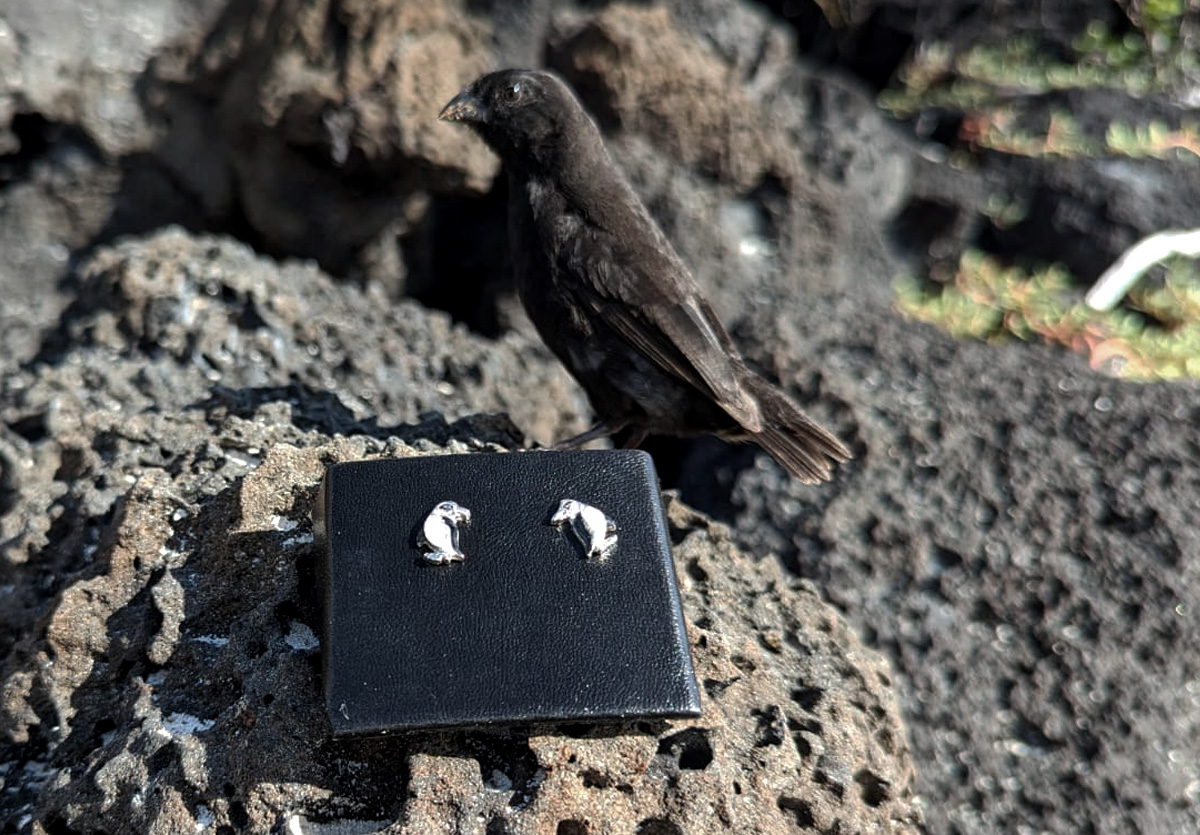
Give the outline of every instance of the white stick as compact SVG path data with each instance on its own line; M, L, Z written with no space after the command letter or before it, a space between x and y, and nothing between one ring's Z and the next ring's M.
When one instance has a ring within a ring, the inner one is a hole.
M1086 305L1100 311L1112 309L1147 269L1173 255L1180 255L1193 258L1200 257L1200 229L1163 231L1146 237L1124 252L1110 268L1098 279L1085 298Z

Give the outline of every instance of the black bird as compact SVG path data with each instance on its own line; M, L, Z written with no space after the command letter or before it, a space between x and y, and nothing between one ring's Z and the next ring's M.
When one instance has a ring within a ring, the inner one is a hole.
M574 446L628 429L625 446L636 447L650 433L681 436L712 434L732 441L755 441L801 482L814 483L830 479L833 461L847 461L851 453L838 439L799 409L776 387L748 368L681 260L607 152L599 130L566 84L551 73L529 70L505 70L480 76L444 107L438 118L469 124L500 157L509 175L509 234L518 293L542 339L584 387L600 422L592 429L558 446Z

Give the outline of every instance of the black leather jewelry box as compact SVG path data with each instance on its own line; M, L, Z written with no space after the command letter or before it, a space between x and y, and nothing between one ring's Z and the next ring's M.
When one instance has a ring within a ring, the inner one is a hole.
M419 728L700 715L700 705L656 476L651 457L637 450L448 455L341 463L328 468L314 514L318 533L323 535L324 630L322 645L326 706L335 735L376 734Z

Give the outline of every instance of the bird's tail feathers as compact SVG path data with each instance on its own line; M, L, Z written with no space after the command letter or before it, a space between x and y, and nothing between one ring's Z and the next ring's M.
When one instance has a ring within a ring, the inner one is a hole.
M763 448L792 475L803 482L813 484L830 480L834 464L849 460L852 456L848 448L831 433L805 413L772 384L750 371L742 382L758 402L763 416L763 428L752 436L752 440Z

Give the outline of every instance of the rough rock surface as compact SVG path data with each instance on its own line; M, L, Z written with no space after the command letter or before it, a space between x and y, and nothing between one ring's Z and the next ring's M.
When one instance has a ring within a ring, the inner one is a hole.
M214 6L185 0L90 0L83 6L70 0L47 0L35 3L7 3L0 10L0 154L12 153L20 149L21 138L14 129L13 117L19 114L71 125L85 132L104 153L114 156L147 148L153 140L153 129L139 102L135 85L148 60L174 38L209 24Z
M520 436L543 442L585 426L584 401L512 314L505 290L504 179L490 180L496 162L464 132L442 131L432 112L483 64L553 63L600 114L620 160L755 362L803 399L854 446L859 458L821 489L792 485L766 458L715 442L653 443L657 467L686 502L728 523L739 552L767 562L735 568L763 589L778 555L789 572L814 583L893 669L929 830L936 833L1200 831L1196 384L1133 385L1100 378L1078 360L1032 345L964 345L901 319L891 310L889 280L901 271L926 275L975 246L1000 254L1065 259L1085 282L1126 243L1168 225L1200 226L1199 168L1193 159L1028 160L967 149L973 170L945 164L955 130L946 114L928 113L911 125L887 125L869 95L887 83L908 49L935 41L958 48L996 39L996 30L1062 48L1091 20L1121 27L1120 5L1109 0L1057 4L822 0L818 4L664 0L661 4L232 0L223 4L12 1L0 6L0 653L12 728L27 728L26 743L8 739L0 762L0 828L28 831L35 808L92 815L78 797L203 824L217 819L215 790L234 831L251 819L292 822L306 831L367 832L398 815L405 786L416 786L430 814L487 832L491 811L539 781L534 738L516 750L491 736L471 735L401 757L388 748L318 753L344 768L301 807L290 766L313 762L301 734L276 747L267 766L251 750L203 748L225 714L187 706L187 698L218 700L260 645L264 664L281 663L280 681L312 680L302 591L280 613L253 612L239 585L227 608L207 602L212 633L189 613L195 576L169 566L177 556L138 551L132 529L196 531L201 506L226 508L275 443L390 454L437 451L469 437L512 447ZM1179 107L1105 90L1040 97L1100 130L1110 119L1176 123ZM270 729L302 726L273 713L275 667L237 683L247 737L265 708ZM661 754L636 729L623 741L687 780L704 782L721 769L715 729L708 727L714 758L706 770L682 768L683 737ZM310 266L278 267L249 249L315 258L341 275L376 284L366 291L331 286ZM176 661L221 672L194 693L151 677ZM190 788L206 761L241 756L229 785ZM985 205L995 198L1028 208L1025 222L1001 228ZM296 530L246 534L255 554L282 548ZM242 241L146 233L172 222ZM903 776L876 812L904 820ZM143 236L77 270L96 248L128 233ZM482 786L485 817L470 816L461 785ZM75 635L58 609L93 624L109 619L96 635ZM142 775L163 774L168 800L141 794ZM100 681L123 725L96 718ZM305 489L284 503L283 526L302 519ZM645 820L643 833L672 832L673 810ZM72 664L37 657L53 640L72 650ZM135 715L172 738L129 737ZM412 299L449 311L492 339L472 334ZM160 489L192 476L193 493L165 500ZM671 95L671 67L703 102ZM50 750L61 714L75 746ZM268 770L252 803L241 778ZM805 720L800 701L778 700L788 719ZM560 818L562 835L584 831L583 818ZM793 830L805 818L796 804L782 817ZM804 602L791 580L780 602ZM787 745L757 750L782 762Z
M459 363L459 397L476 401L530 375L517 367L533 355L541 372L557 378L553 364L520 338L483 352L481 340L412 305L393 312L305 267L275 267L237 245L170 232L101 252L86 266L52 361L33 365L4 381L5 542L3 632L9 651L2 674L1 809L20 831L101 830L183 832L207 825L259 832L339 820L397 831L632 832L919 831L913 772L885 661L864 647L810 585L736 550L726 529L674 502L671 527L705 713L694 721L441 734L356 743L329 741L320 696L311 504L325 465L343 460L451 452L513 444L513 426L504 418L468 417L450 426L438 420L386 430L314 388L347 392L361 379L346 324L408 372L386 387L409 402L378 401L379 412L414 419L431 367ZM217 375L222 383L215 396L198 397Z
M432 117L463 84L492 66L485 28L455 2L411 3L400 0L239 0L207 31L198 31L154 62L146 94L147 105L166 125L160 153L171 172L213 218L238 213L267 250L315 258L326 267L345 270L362 248L381 234L402 235L421 212L430 185L485 188L499 165L477 139Z
M864 215L879 220L894 214L906 193L910 162L905 149L865 97L845 84L815 77L796 62L794 47L785 30L751 15L742 28L714 27L712 33L739 31L746 37L730 45L716 35L685 29L666 8L616 4L593 16L560 15L555 22L548 62L573 84L609 135L616 157L687 259L725 322L735 322L776 294L792 297L849 286L861 276L894 270L875 225L861 223ZM704 10L691 9L694 19Z
M1200 489L1200 442L1190 429L1200 418L1200 385L1136 385L1099 376L1080 359L1041 346L958 344L943 334L842 302L800 334L782 326L776 355L791 358L818 346L837 398L853 405L859 459L834 492L801 488L768 467L749 468L734 478L735 538L754 553L777 552L802 576L812 578L868 639L897 663L901 696L916 750L930 828L939 832L1020 831L1033 809L1044 831L1183 833L1200 827L1200 656L1200 624L1192 608L1200 589ZM794 374L786 360L779 373Z
M40 331L53 325L68 296L47 291L66 274L72 255L113 231L142 229L166 216L181 222L193 219L188 197L179 195L149 152L159 137L153 118L142 107L136 86L150 59L175 38L208 26L217 6L185 0L94 0L82 4L68 0L5 3L0 9L0 299L0 365L26 360L36 349Z

